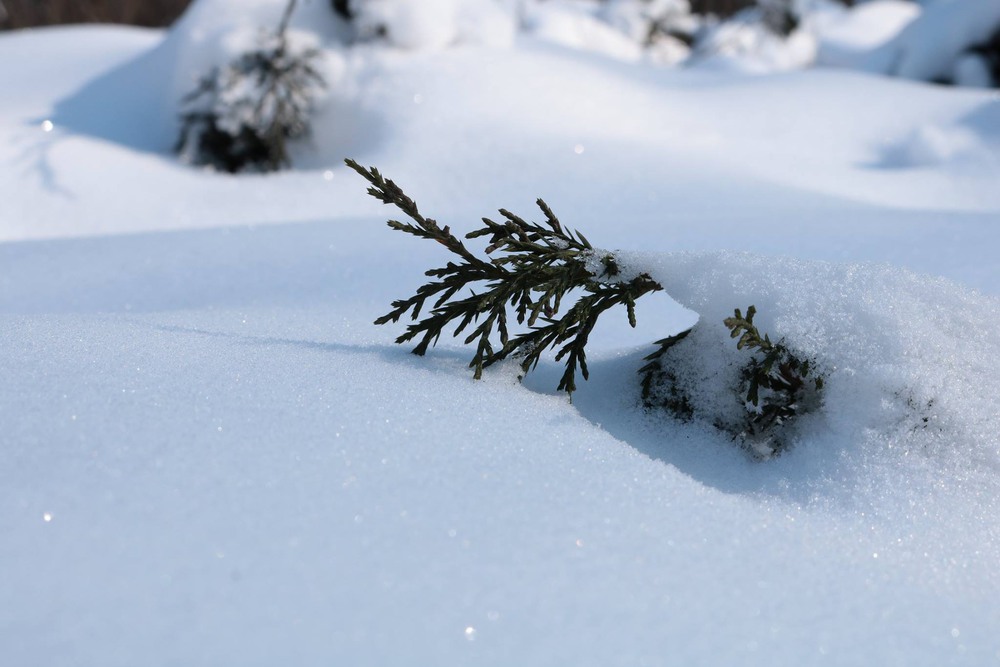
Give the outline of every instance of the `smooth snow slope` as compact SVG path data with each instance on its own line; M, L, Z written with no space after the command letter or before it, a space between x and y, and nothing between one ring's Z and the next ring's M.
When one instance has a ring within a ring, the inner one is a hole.
M1000 524L995 442L967 439L939 449L878 449L879 433L847 412L775 462L753 463L722 436L639 411L635 373L651 341L692 321L660 294L639 303L637 332L612 321L595 334L591 377L571 403L551 393L560 369L550 362L519 386L512 368L500 368L475 384L464 367L469 353L448 341L422 360L391 343L402 327L373 327L371 321L422 281L422 271L445 260L439 248L392 232L380 222L393 213L365 198L363 182L338 164L346 154L376 165L407 188L427 213L463 231L501 205L527 216L538 194L597 245L654 251L731 249L756 253L747 265L794 266L819 307L838 303L818 279L845 269L803 260L885 261L966 285L861 265L873 311L927 299L938 321L970 322L981 350L998 345L986 326L997 307L997 102L992 96L832 73L759 78L634 68L526 42L511 50L343 54L344 77L299 171L268 177L215 176L60 125L45 133L40 121L103 73L156 45L156 33L79 28L0 37L0 62L32 61L35 74L0 68L1 88L22 91L0 103L0 372L0 596L0 664L91 665L513 665L773 665L777 664L984 665L1000 662ZM996 356L977 356L964 331L940 334L921 321L910 340L935 342L932 352L914 359L893 328L861 329L855 347L899 351L882 370L925 379L928 368L995 379ZM739 255L710 255L693 269L688 305L724 283ZM995 425L988 392L958 415L963 424ZM772 281L760 284L777 305L792 298ZM799 257L766 263L760 255ZM838 396L852 391L844 374Z
M752 463L723 438L642 415L634 408L637 356L597 355L593 376L573 403L529 390L551 391L557 371L548 367L524 389L503 370L473 384L464 365L465 352L442 350L420 360L391 344L392 331L368 324L401 289L375 269L383 251L402 258L408 248L391 243L356 245L345 224L219 231L10 246L41 268L16 281L13 295L29 292L49 256L67 260L63 298L35 305L44 315L19 315L5 298L3 368L9 378L2 401L6 457L2 481L4 582L3 645L11 663L83 664L498 664L697 664L850 663L863 657L884 664L987 664L996 657L996 471L978 495L958 457L921 455L909 466L826 439L766 465ZM74 288L96 265L133 267L127 282L144 286L138 299L113 281ZM432 253L410 249L399 276L413 275Z

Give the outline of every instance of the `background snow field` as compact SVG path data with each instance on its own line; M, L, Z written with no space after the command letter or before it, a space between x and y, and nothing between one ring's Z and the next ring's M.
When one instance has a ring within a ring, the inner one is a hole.
M456 2L449 48L345 47L324 40L330 92L318 110L312 140L295 147L295 169L277 174L232 176L191 168L168 153L177 125L172 109L187 69L211 60L212 30L226 31L218 1L201 3L171 32L102 27L50 29L0 35L0 504L0 664L32 666L403 665L1000 665L1000 332L1000 102L995 91L957 89L830 68L750 76L724 67L671 69L511 33L501 14L472 25ZM649 271L667 290L639 300L637 330L610 312L588 346L592 376L569 401L554 391L563 367L550 359L519 383L516 364L494 367L477 383L466 366L472 352L449 338L422 359L392 343L404 326L371 323L425 281L423 271L448 261L444 249L388 230L383 221L398 214L365 196L366 183L341 163L345 156L378 167L417 200L423 212L463 234L501 206L534 220L541 195L565 224L620 255L628 271ZM721 319L754 303L761 328L820 360L828 379L823 409L801 420L789 453L758 463L712 427L641 410L637 372L654 341L701 320L707 351L691 365L710 378L732 372L733 348ZM276 8L258 0L245 16ZM884 14L900 30L899 7ZM333 41L333 24L314 31Z

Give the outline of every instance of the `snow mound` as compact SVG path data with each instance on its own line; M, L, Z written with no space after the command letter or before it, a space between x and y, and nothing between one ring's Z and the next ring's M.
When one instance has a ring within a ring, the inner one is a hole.
M1000 4L993 0L937 0L926 5L921 15L908 24L896 38L886 45L877 58L890 74L915 80L960 82L969 77L970 64L962 62L970 48L987 42L1000 28Z
M920 5L906 0L875 0L849 8L826 12L812 17L813 26L819 38L819 50L817 56L817 65L865 69L870 52L895 38L904 28L920 14Z
M55 124L76 132L144 151L164 153L172 149L179 136L182 100L195 91L206 76L231 63L240 56L255 49L278 29L286 3L275 0L200 0L195 2L152 48L87 82L73 93L57 103L52 118ZM335 47L346 33L343 23L324 3L299 3L289 22L290 33L298 43ZM343 60L335 48L325 48L316 66L330 85L336 85L343 70ZM109 98L116 100L114 106L107 103Z
M527 5L522 21L524 29L535 38L568 48L589 51L622 61L635 62L642 58L642 47L623 32L597 16L597 7L557 0L555 2Z
M418 2L410 0L372 0L362 3L354 3L354 18L356 34L361 40L382 40L395 47L406 49L440 49L456 44L479 44L498 47L509 46L514 37L515 27L513 16L494 0L422 0Z
M762 10L756 8L749 8L712 28L698 43L689 64L752 73L762 73L800 69L812 65L816 58L818 47L816 36L804 24L786 36L776 34L764 23Z
M885 146L878 166L896 169L907 168L928 168L942 166L953 166L965 173L979 173L992 170L997 166L1000 153L1000 101L980 106L976 112L950 122L931 122L920 124Z
M90 82L59 104L52 121L71 130L146 151L165 153L173 148L181 131L179 117L185 98L197 91L214 71L228 67L244 55L259 49L275 36L288 3L283 0L197 0L154 47ZM318 54L314 64L334 100L317 100L317 134L339 137L337 159L353 142L346 137L363 133L358 126L361 113L344 99L357 92L343 77L350 66L348 45L367 41L384 48L362 51L356 59L367 63L387 57L388 49L432 50L454 45L509 46L516 31L513 15L494 0L428 0L420 3L407 0L373 0L359 5L350 24L330 9L328 2L297 3L288 23L287 37L298 51L315 48ZM113 94L122 103L109 108L105 100ZM333 114L323 113L327 107L333 107ZM130 95L122 96L120 90L128 90Z
M910 167L927 167L946 164L962 159L974 159L979 152L980 144L973 133L963 128L951 126L947 127L931 124L927 124L917 128L887 150L884 162L885 166L901 168Z
M702 317L687 340L679 371L698 378L694 403L708 406L711 413L725 415L741 404L732 394L736 375L749 354L737 349L722 321L736 309L756 305L758 329L817 363L824 380L822 409L799 420L798 442L809 450L804 456L816 455L816 448L850 448L846 455L866 459L891 459L892 465L901 465L911 457L925 466L961 469L968 473L992 471L992 485L1000 468L1000 418L994 400L1000 393L1000 342L995 335L995 324L1000 318L1000 300L974 292L944 279L924 277L902 269L880 264L841 264L723 252L622 256L632 271L640 268L649 272L676 301Z

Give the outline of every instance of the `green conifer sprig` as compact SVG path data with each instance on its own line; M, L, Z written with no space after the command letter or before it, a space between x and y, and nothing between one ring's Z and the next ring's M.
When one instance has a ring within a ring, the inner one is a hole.
M500 221L483 218L483 227L466 234L466 239L488 238L487 260L476 256L449 229L422 215L414 201L375 168L364 168L352 159L345 162L369 182L368 194L384 203L394 205L413 222L387 221L391 228L440 243L461 260L426 272L434 280L420 287L413 296L392 302L392 310L376 320L375 324L395 323L408 313L413 321L396 340L397 344L418 340L413 352L421 356L438 341L445 328L453 325L455 337L473 326L464 343L476 343L476 351L469 365L479 379L484 368L513 355L519 356L522 373L534 369L546 349L556 349L556 361L564 361L565 369L557 389L572 394L576 389L576 371L588 379L585 347L600 315L617 305L625 305L631 326L635 326L635 300L646 294L663 288L645 273L625 280L610 253L599 256L600 272L595 276L593 259L599 255L583 235L567 230L541 198L537 203L545 218L544 224L529 222L502 208ZM562 317L558 313L568 292L579 289L582 293ZM508 308L512 311L517 323L529 327L528 331L512 335L508 325ZM433 299L428 316L418 319L428 300ZM468 288L469 296L458 296Z
M675 417L683 421L688 421L694 416L694 408L691 403L690 398L682 388L675 373L665 362L664 358L668 351L685 339L693 329L687 329L675 335L656 341L657 350L644 358L647 363L637 371L641 377L641 396L644 404L648 407L663 407Z
M728 327L732 338L738 338L737 349L758 350L764 357L753 356L740 373L746 389L746 403L754 406L747 429L748 436L759 436L784 423L804 411L802 405L809 390L821 391L823 384L823 377L815 374L813 365L808 358L803 358L791 351L782 341L773 344L768 335L762 336L753 321L756 311L752 304L744 317L739 309L735 309L734 316L724 320L724 324ZM765 398L760 397L762 388L766 393ZM773 449L780 450L783 445L779 444ZM813 375L811 383L807 380Z
M656 342L657 350L645 358L646 363L640 370L643 403L648 408L665 410L680 421L688 421L697 417L730 434L757 457L768 458L785 450L790 442L790 431L783 428L799 417L818 408L823 381L813 362L788 348L782 340L773 343L768 335L761 333L754 321L757 309L750 305L745 316L737 308L733 316L723 320L732 338L738 338L736 348L747 353L749 357L739 370L738 383L732 389L742 409L733 414L697 404L689 373L693 370L688 360L695 355L691 349L690 329Z

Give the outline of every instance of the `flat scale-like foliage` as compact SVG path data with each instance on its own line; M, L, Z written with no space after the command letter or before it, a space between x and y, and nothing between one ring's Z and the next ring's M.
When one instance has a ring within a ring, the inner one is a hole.
M415 204L395 183L382 177L376 168L366 169L350 159L346 163L370 182L369 194L402 210L413 222L388 221L390 228L438 242L459 258L425 274L435 279L419 288L414 296L393 302L391 311L376 321L376 325L397 321L408 313L413 321L395 342L402 343L419 340L413 352L422 356L441 336L446 327L453 325L455 337L471 328L463 342L477 346L470 364L478 380L484 368L515 354L524 372L534 369L545 349L557 349L556 360L565 360L566 369L557 388L571 393L576 390L576 370L588 379L585 346L601 314L617 305L625 305L631 325L635 324L635 301L645 294L663 289L645 273L624 280L612 254L597 252L583 235L565 229L543 200L536 201L545 218L545 224L530 223L502 208L500 222L483 217L483 226L465 235L465 239L487 238L486 258L477 257L449 229L422 215ZM564 297L575 288L583 292L564 314L559 316ZM507 323L512 314L517 323L529 326L528 332L511 334ZM418 320L429 298L432 302L428 315Z
M815 363L804 356L791 350L782 340L774 344L767 334L761 334L754 322L756 308L750 305L745 316L736 308L733 316L723 321L733 339L737 339L736 349L748 352L747 360L741 365L731 393L733 401L739 404L734 418L726 411L716 413L697 402L693 396L691 380L678 369L688 366L687 359L694 356L691 350L690 329L656 342L657 350L645 358L647 362L640 370L643 403L647 408L662 409L684 421L700 418L729 433L757 456L768 457L785 450L789 445L789 426L801 415L817 409L823 385L822 375L817 372Z

